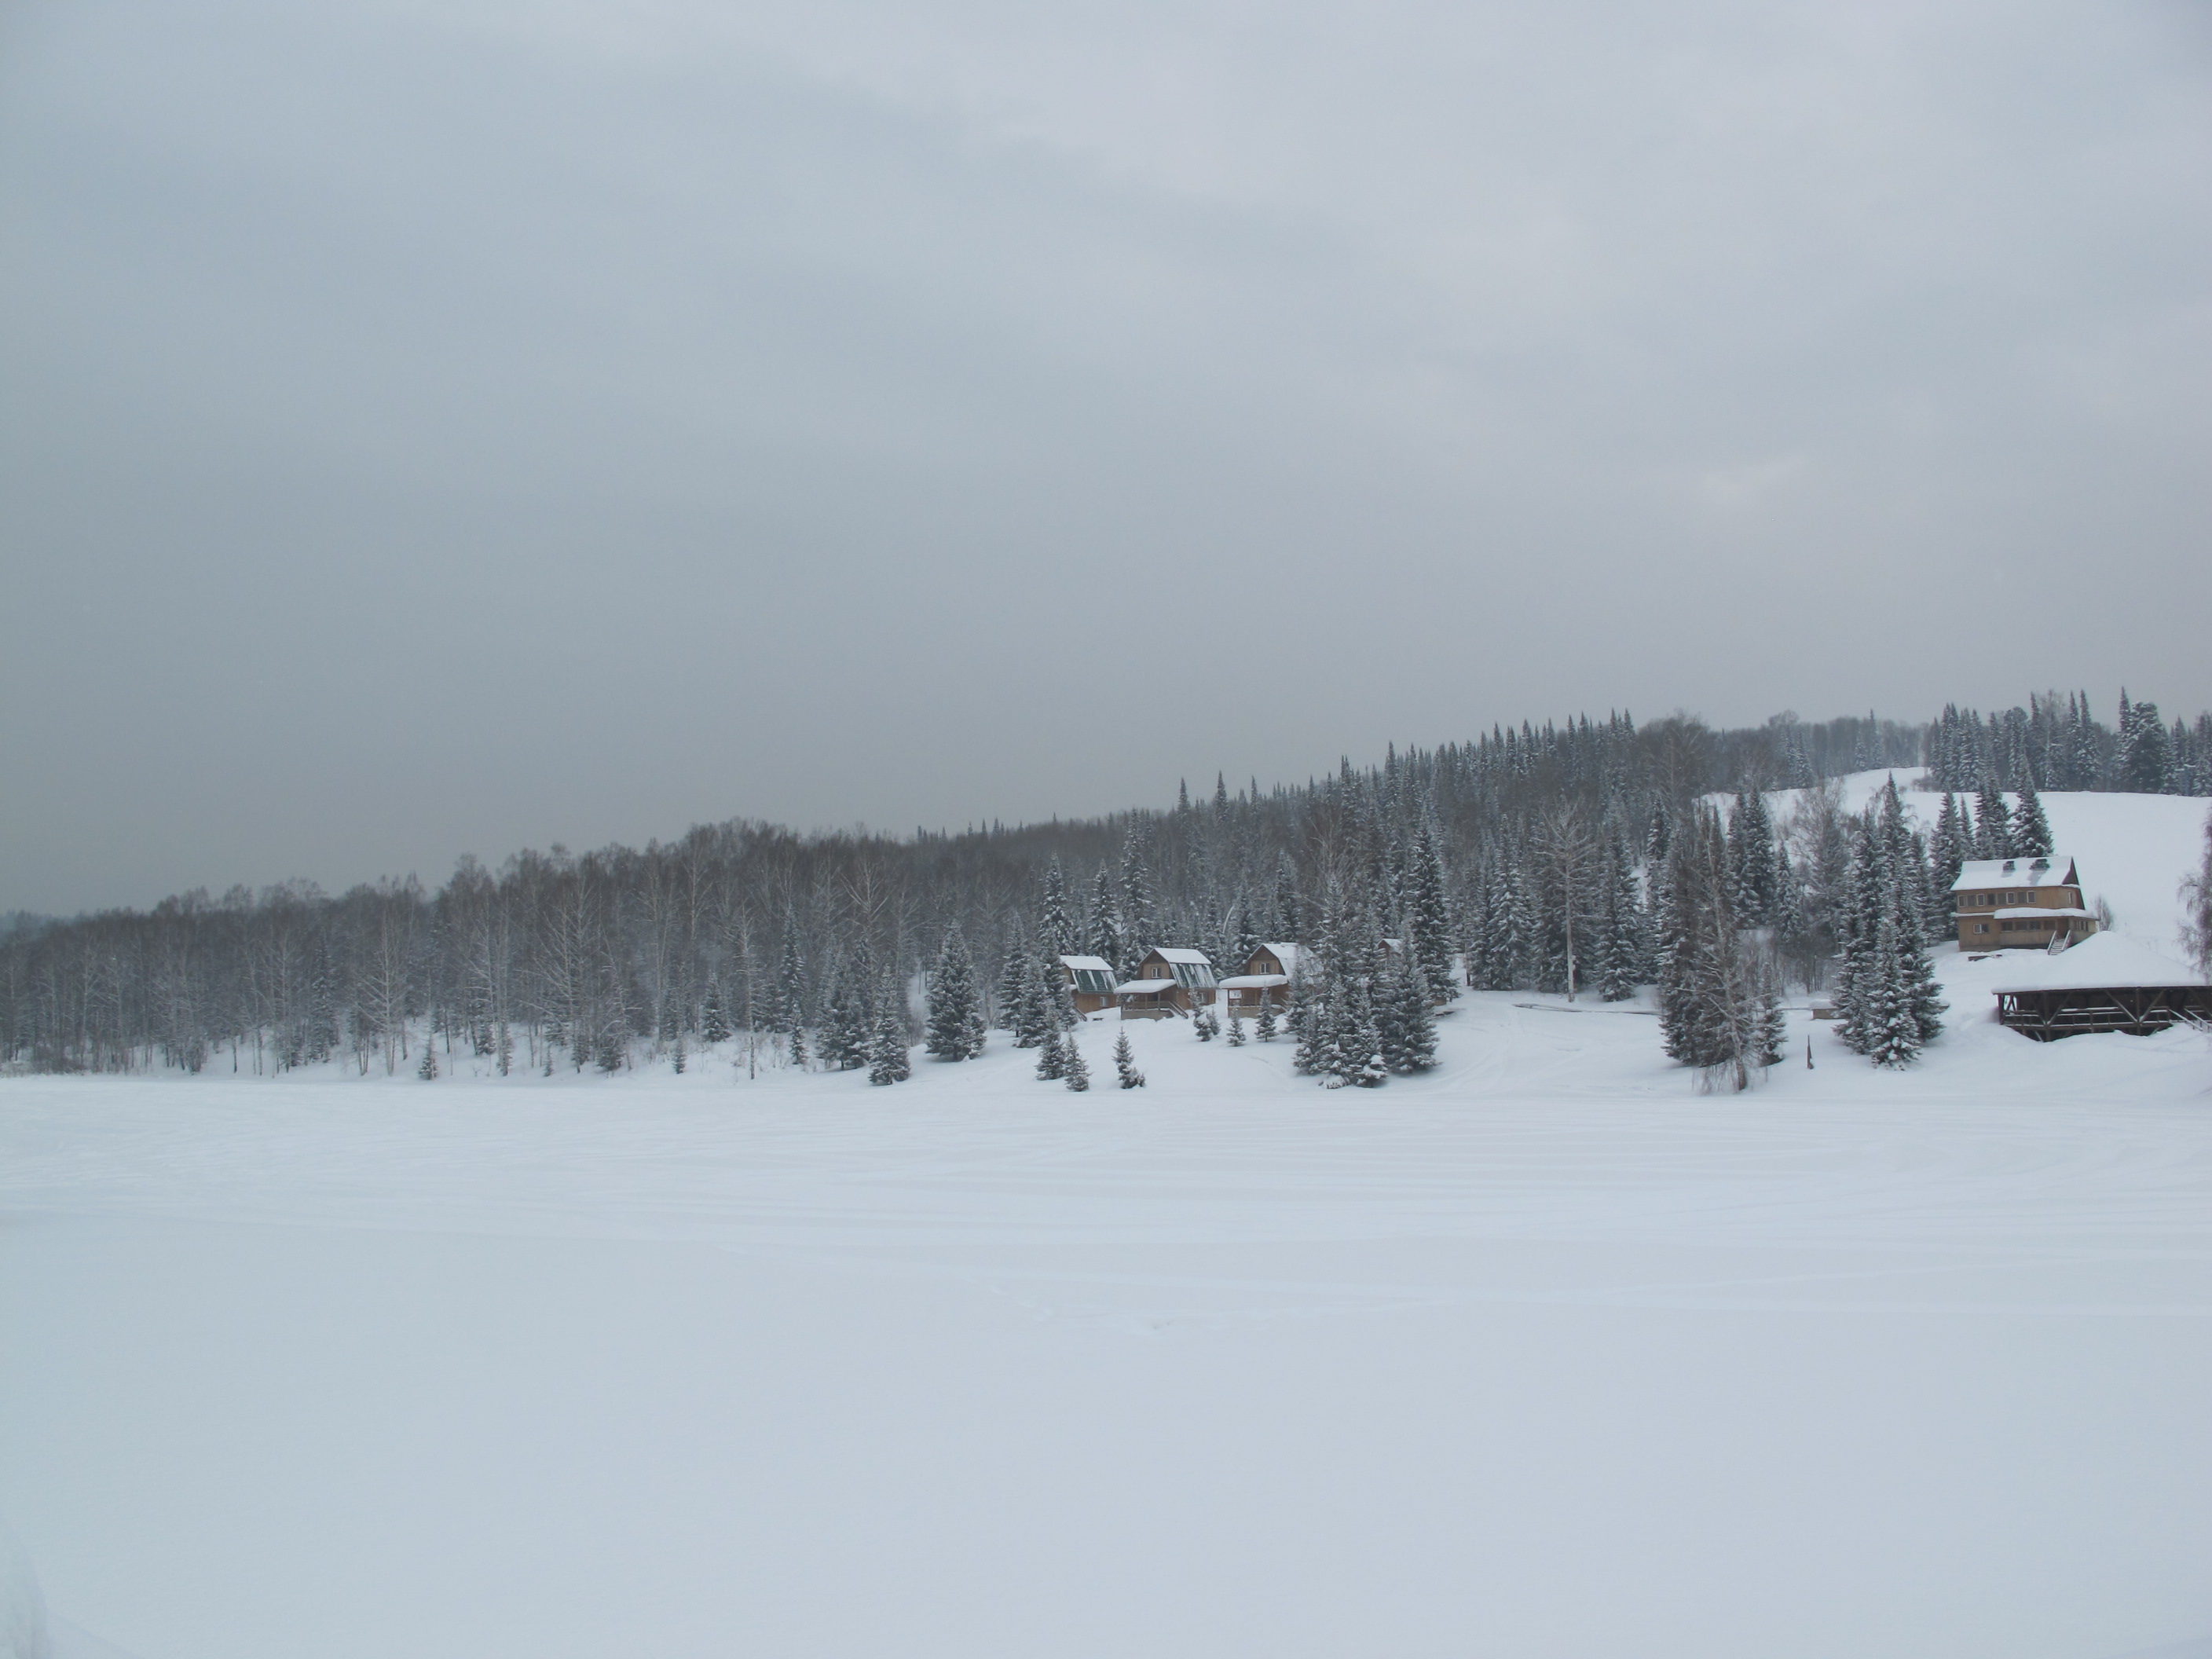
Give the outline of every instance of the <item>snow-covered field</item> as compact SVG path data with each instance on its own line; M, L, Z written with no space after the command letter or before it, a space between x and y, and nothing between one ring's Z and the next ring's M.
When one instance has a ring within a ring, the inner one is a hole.
M1290 1075L1288 1045L1198 1045L1186 1024L1133 1027L1149 1088L1112 1090L1109 1024L1084 1032L1097 1089L1071 1097L1004 1047L891 1089L783 1071L744 1084L726 1060L621 1079L0 1079L0 1505L39 1572L62 1659L375 1659L498 1656L1631 1656L2054 1659L2212 1655L2212 1046L2191 1033L2032 1044L1990 1024L1980 964L1944 957L1955 1025L1911 1073L1876 1074L1801 1018L1791 1063L1747 1097L1704 1097L1661 1060L1649 1012L1483 994L1449 1018L1437 1074L1332 1093ZM2054 827L2133 938L2172 954L2173 884L2197 848L2203 803L2046 797Z

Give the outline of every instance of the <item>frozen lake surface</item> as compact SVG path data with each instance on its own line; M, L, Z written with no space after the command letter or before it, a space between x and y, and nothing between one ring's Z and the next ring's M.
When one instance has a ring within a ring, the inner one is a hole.
M1660 1060L1649 1014L1485 994L1450 1016L1438 1075L1332 1094L1290 1076L1288 1045L1198 1045L1185 1024L1139 1029L1150 1088L1068 1096L1007 1048L879 1091L852 1074L735 1080L727 1061L622 1080L0 1081L0 1501L42 1577L62 1653L176 1659L526 1655L1590 1655L2101 1659L2212 1637L2212 1050L2191 1034L2033 1045L1970 1013L1913 1073L1879 1074L1800 1023L1792 1063L1747 1097L1703 1097ZM1113 1027L1084 1033L1101 1082Z

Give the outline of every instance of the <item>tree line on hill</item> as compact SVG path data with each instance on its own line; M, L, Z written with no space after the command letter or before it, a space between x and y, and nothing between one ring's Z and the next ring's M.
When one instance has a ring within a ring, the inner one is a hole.
M918 1040L944 1060L973 1050L994 1026L1042 1048L1038 1010L1060 954L1098 955L1125 978L1152 945L1194 945L1231 972L1264 940L1306 945L1284 1020L1302 1069L1326 1082L1370 1085L1433 1062L1436 1007L1464 985L1620 1000L1656 985L1669 1053L1727 1079L1771 1060L1782 986L1836 983L1845 1035L1874 1060L1901 1064L1938 1029L1924 966L1957 859L2046 839L2034 791L2094 780L2212 790L2208 721L2168 730L2148 705L2124 702L2123 731L2100 726L2079 695L1987 718L1951 710L1928 726L1858 718L1715 731L1686 715L1638 725L1624 714L1492 732L1292 787L1248 787L1094 820L898 837L850 832L806 835L746 820L695 828L673 843L516 854L495 872L468 858L434 891L410 876L328 896L301 882L54 921L16 918L0 939L0 1063L52 1071L218 1067L265 1074L339 1059L362 1073L438 1065L427 1045L504 1072L675 1065L738 1041L746 1066L811 1064L899 1081ZM1911 835L1890 800L1854 817L1826 780L1884 766L1975 794L1972 806L1948 797L1931 837ZM1788 824L1772 821L1765 791L1804 790ZM1725 815L1704 802L1733 791Z

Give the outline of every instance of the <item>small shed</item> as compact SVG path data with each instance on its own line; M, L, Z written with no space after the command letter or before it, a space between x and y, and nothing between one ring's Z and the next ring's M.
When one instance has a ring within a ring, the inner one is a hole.
M1061 955L1056 961L1065 983L1069 987L1076 1012L1085 1015L1104 1010L1113 1006L1115 980L1111 965L1100 957L1084 955Z
M2146 1036L2184 1022L2212 1020L2212 985L2201 975L2118 935L2102 933L2056 953L2021 960L2019 970L1994 988L2000 1023L2039 1042L2072 1035L2114 1031Z
M1121 1003L1124 1018L1160 1018L1188 1012L1199 1006L1211 1006L1216 1000L1217 982L1211 960L1197 950L1160 948L1151 951L1139 962L1136 976L1115 987L1114 996Z

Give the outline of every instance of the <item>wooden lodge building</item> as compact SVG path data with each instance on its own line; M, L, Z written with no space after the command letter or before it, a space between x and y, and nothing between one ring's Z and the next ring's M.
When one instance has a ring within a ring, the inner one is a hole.
M1223 979L1219 985L1225 996L1228 1012L1234 1018L1256 1018L1264 1007L1272 1006L1279 1014L1287 1008L1290 981L1297 970L1299 946L1290 942L1262 944L1254 951L1239 974Z
M1952 887L1959 945L1962 951L1978 952L2023 948L2047 949L2056 937L2075 942L2098 931L2094 916L2083 906L2081 888L2072 858L2053 854L2038 857L1966 861Z
M1057 966L1070 990L1076 1012L1085 1016L1110 1008L1115 1001L1115 976L1111 965L1101 957L1085 955L1064 955L1057 957Z
M1136 976L1113 988L1113 994L1121 1006L1122 1018L1156 1019L1186 1015L1198 1006L1211 1006L1216 1000L1217 981L1211 959L1198 950L1162 948L1151 951L1138 963Z

